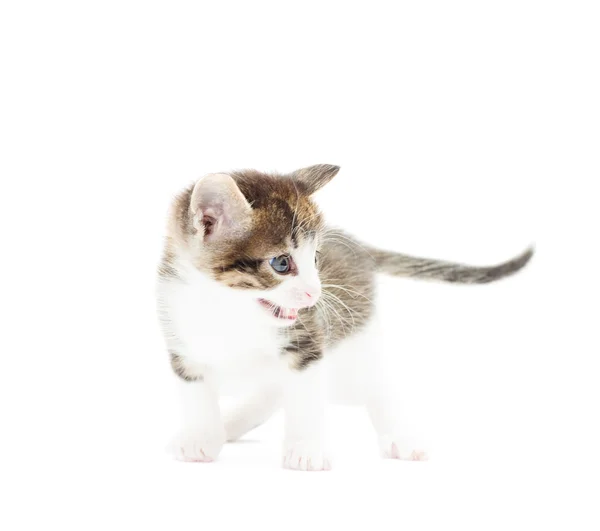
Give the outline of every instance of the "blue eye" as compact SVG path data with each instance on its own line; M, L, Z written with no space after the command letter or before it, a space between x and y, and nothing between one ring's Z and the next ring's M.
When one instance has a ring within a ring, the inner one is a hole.
M286 274L290 272L291 266L291 258L285 254L280 256L276 257L270 259L269 262L271 266L277 273L282 274Z

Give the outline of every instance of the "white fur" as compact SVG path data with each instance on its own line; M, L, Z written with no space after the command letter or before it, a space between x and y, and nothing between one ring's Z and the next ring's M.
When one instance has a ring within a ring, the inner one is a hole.
M325 442L325 429L324 420L326 396L324 364L316 363L302 371L288 371L283 382L283 404L285 416L285 427L284 456L283 465L287 468L299 470L326 470L331 468L330 460L326 453Z
M226 436L219 409L218 396L216 390L209 381L197 382L186 382L182 380L179 384L182 399L183 421L182 430L172 443L171 449L177 459L188 461L212 461L216 459L225 441Z
M308 241L292 252L291 255L297 266L299 274L286 277L284 281L276 288L268 292L268 299L285 308L300 308L310 306L316 304L321 294L321 284L317 270L315 266L316 241Z
M282 393L280 384L266 385L250 395L245 397L236 407L230 409L224 416L224 426L228 441L235 441L253 429L268 420L272 414L280 408L282 403Z
M324 359L301 371L291 370L281 352L285 341L276 329L290 324L279 322L257 303L257 298L266 295L259 292L237 291L220 285L192 267L187 260L180 258L175 266L186 282L161 279L158 288L159 308L169 317L166 332L168 347L185 357L204 377L204 381L181 382L183 405L183 427L172 448L177 458L184 460L206 461L215 459L226 439L233 440L265 421L280 406L284 407L286 432L283 451L284 467L302 470L327 470L332 465L325 447L324 412L327 397L339 403L365 404L379 437L381 453L386 457L417 459L424 457L419 448L397 435L401 432L389 410L389 401L379 379L378 324L376 318L362 331L355 333L325 354ZM287 277L280 287L267 293L270 300L281 306L298 307L315 303L321 288L314 264L314 243L298 250L293 256L304 275ZM221 419L218 402L218 395L251 393L249 397Z

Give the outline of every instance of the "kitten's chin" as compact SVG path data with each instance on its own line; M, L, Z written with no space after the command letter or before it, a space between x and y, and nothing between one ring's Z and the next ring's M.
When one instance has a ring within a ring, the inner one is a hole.
M298 319L298 308L285 308L265 299L260 298L257 302L264 311L265 316L280 327L285 327L293 325Z

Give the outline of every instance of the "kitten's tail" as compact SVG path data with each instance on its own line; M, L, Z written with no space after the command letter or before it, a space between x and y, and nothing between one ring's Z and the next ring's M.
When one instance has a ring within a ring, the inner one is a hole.
M373 249L369 251L375 260L376 266L379 271L391 275L466 284L478 284L492 282L513 274L523 268L530 260L534 252L533 245L524 252L508 261L497 265L481 267L417 257L391 252Z

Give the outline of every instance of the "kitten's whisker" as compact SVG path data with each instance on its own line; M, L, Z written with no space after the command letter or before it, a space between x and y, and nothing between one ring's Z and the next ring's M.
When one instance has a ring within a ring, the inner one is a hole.
M357 246L364 250L371 258L375 259L368 249L363 245L357 241L350 238L340 229L327 229L326 234L334 234L339 237L346 240L352 244Z
M291 230L291 237L293 241L294 235L298 233L297 232L295 228L295 224L296 220L299 201L300 195L298 190L294 179L292 177L292 183L296 192L296 201L295 206L292 223Z
M341 299L336 296L331 294L332 293L324 292L326 293L326 297L330 297L331 299L330 300L339 302L346 310L352 320L353 329L355 326L355 322L354 315L355 311L350 309Z
M356 310L349 308L340 298L329 291L325 290L322 294L322 297L329 298L330 302L338 303L346 308L349 313L354 313L357 311Z
M325 308L324 305L320 305L319 302L316 305L316 307L319 311L323 318L326 323L327 329L326 328L327 336L328 338L331 332L331 322L330 322L328 313Z
M327 241L332 242L336 242L340 244L341 245L343 245L353 252L356 256L356 249L353 248L349 245L341 240L339 240L336 238L327 238Z
M329 310L333 311L337 316L340 323L342 327L342 330L344 334L344 337L347 337L347 333L346 328L344 324L344 320L343 320L338 312L332 307L330 303L326 302L325 299L320 299L320 301L324 306L326 308Z
M344 329L345 336L347 333L345 328L344 323L349 324L349 320L343 318L335 307L335 302L332 300L327 301L327 297L325 297L321 299L337 316L340 323ZM354 319L352 315L353 326L351 327L354 328Z
M320 285L324 288L333 288L342 290L349 293L354 294L363 298L372 303L373 303L373 301L358 291L352 290L343 286L335 284L322 284Z

